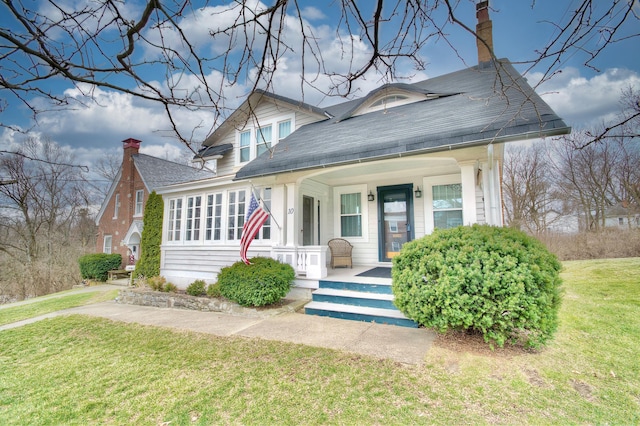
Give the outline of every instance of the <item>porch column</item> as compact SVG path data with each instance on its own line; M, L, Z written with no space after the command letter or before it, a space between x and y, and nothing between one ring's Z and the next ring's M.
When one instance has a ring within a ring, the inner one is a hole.
M277 224L272 221L272 230L271 241L273 246L281 246L285 240L285 234L286 220L284 212L286 211L286 206L285 189L284 185L274 185L272 188L272 192L271 213Z
M477 223L476 189L476 161L458 162L461 169L462 200L463 210L463 224L466 225Z
M499 161L494 158L493 145L489 145L487 151L487 159L486 166L483 166L483 171L486 176L485 181L486 187L485 191L486 205L486 220L487 224L497 226L503 226L502 209L501 186L500 165Z
M286 197L285 220L285 224L284 226L286 230L285 235L287 247L295 247L298 242L298 214L297 210L298 190L296 183L288 183L286 186Z

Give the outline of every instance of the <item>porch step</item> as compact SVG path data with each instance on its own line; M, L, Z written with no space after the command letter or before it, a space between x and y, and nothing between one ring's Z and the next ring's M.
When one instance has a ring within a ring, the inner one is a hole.
M305 306L305 312L306 314L361 321L417 328L418 326L415 322L407 318L398 309L387 309L359 306L340 304L325 302L312 301Z
M393 303L394 295L386 293L370 293L358 291L336 289L332 288L320 288L312 293L313 301L358 306L387 309L397 309Z
M305 306L305 313L311 315L327 316L337 318L417 328L418 324L407 318L397 309L393 303L394 298L391 287L391 280L359 282L320 280L318 289L312 293L312 301Z
M365 283L355 282L337 281L319 280L319 289L331 289L355 291L359 292L370 293L387 294L391 295L392 293L390 279L388 283Z

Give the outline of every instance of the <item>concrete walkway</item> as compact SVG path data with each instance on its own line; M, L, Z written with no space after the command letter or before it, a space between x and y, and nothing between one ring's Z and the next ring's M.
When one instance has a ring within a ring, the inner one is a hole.
M110 301L60 311L0 327L0 332L44 319L62 315L79 314L105 318L122 322L164 327L222 336L237 336L281 341L340 350L410 364L418 364L422 362L435 337L433 332L426 330L306 315L299 313L286 313L264 318L251 318L220 313L195 311L121 304Z

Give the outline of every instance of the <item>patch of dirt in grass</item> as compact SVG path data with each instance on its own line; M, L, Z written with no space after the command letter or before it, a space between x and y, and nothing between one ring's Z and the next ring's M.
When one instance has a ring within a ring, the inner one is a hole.
M572 380L571 383L574 389L584 398L590 401L593 399L593 388L588 384L579 380Z
M540 375L537 370L533 369L525 369L523 370L530 384L539 387L543 388L548 386L546 382Z
M492 349L490 345L485 342L481 334L477 333L455 330L451 330L443 334L438 334L433 344L435 346L459 353L468 353L476 355L495 357L505 357L509 358L522 355L536 353L536 351L525 348L521 346L517 346L506 344L501 348L496 346Z

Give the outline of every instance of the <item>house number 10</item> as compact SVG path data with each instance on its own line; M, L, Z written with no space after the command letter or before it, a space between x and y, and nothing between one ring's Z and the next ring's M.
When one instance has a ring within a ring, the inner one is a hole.
M289 215L295 214L294 213L294 208L289 208L287 212Z

